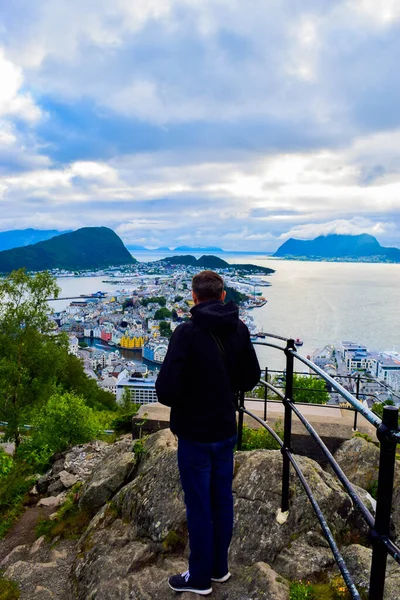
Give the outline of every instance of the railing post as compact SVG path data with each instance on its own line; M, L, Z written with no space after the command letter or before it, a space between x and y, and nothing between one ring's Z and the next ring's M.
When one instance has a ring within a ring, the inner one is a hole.
M242 451L243 424L244 414L242 410L240 410L244 408L244 392L240 390L239 395L239 406L238 427L238 432L237 449Z
M266 423L267 419L267 410L268 392L268 388L266 385L264 388L264 420ZM266 384L268 381L268 367L266 367L265 370L265 378Z
M358 373L356 385L356 396L357 400L359 399L360 389L360 373ZM357 431L357 424L358 412L356 409L354 415L354 420L353 431Z
M286 452L291 450L291 442L292 416L291 409L285 401L288 399L293 401L293 384L294 358L291 350L296 350L293 339L288 339L285 351L286 357L286 373L285 396L284 405L285 409L284 422L284 444L281 450L283 457L282 489L281 510L283 513L289 511L289 488L290 466L290 462Z
M396 456L396 441L389 437L389 432L398 429L398 408L394 406L385 406L383 410L382 424L378 429L377 434L380 444L380 455L378 479L377 501L375 521L375 525L374 529L371 533L372 537L373 548L369 595L369 600L383 600L387 558L387 553L386 549L380 540L379 536L389 536L392 505L393 487Z

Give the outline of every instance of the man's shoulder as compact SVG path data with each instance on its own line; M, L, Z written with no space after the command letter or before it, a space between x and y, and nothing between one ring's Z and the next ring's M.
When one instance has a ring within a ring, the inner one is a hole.
M173 338L178 339L180 339L187 336L192 331L193 327L193 323L189 320L182 323L178 325L175 329L173 333Z

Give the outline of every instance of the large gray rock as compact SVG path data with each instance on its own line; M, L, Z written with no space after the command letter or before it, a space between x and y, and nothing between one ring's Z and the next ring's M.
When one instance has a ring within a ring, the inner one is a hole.
M368 548L358 545L352 545L343 550L343 556L345 560L356 587L361 591L368 593L372 555L372 550ZM387 566L387 570L385 582L384 600L400 600L400 567L389 556Z
M324 572L334 564L334 557L325 539L320 535L313 532L309 532L296 539L282 550L276 558L273 564L274 569L286 577L291 580L301 580L307 578L312 578L317 576Z
M78 600L139 599L165 600L176 597L166 587L167 576L187 569L187 563L181 552L187 544L186 516L176 459L176 442L169 430L163 430L149 437L144 444L144 450L138 461L133 480L123 487L94 517L78 544L76 560L73 567L74 594ZM302 578L321 573L332 566L333 560L325 539L321 536L313 510L298 479L292 474L290 485L291 503L287 521L280 525L276 519L281 497L282 457L280 451L256 451L237 454L234 485L236 520L231 552L232 581L216 587L212 597L227 600L288 599L288 587L282 577ZM354 515L352 503L335 479L310 459L298 457L299 462L319 503L336 535L345 534ZM294 559L290 558L290 545Z
M290 508L287 520L281 525L277 520L277 512L280 506L282 479L282 456L278 450L245 452L239 458L239 464L233 486L235 497L235 531L231 547L231 556L235 562L247 564L263 561L272 564L279 553L301 535L320 528L312 507L298 478L291 469L290 490ZM333 531L339 536L348 526L349 521L354 514L351 500L335 479L312 460L304 457L296 457L315 496ZM314 553L316 557L325 553L313 545L314 550L310 549L310 553ZM310 565L311 573L316 570Z
M107 531L108 543L103 534L95 533L91 538L84 541L88 546L83 559L75 565L73 581L74 600L176 600L176 593L169 588L167 581L169 576L186 571L187 563L181 558L157 551L152 543L146 544L131 538L129 527L117 519ZM213 599L218 600L289 600L289 584L267 565L262 562L251 567L237 568L229 581L223 584L213 584ZM199 596L189 593L184 596L189 600L195 600Z
M75 554L75 542L68 541L64 541L58 545L58 550L52 550L50 544L42 544L39 549L39 543L31 547L34 551L25 556L24 560L8 561L11 562L4 573L5 578L16 581L20 590L21 596L21 600L65 600L69 591L70 583L69 575L71 567Z
M124 484L128 482L133 475L136 462L136 455L131 451L126 452L126 446L120 445L114 448L97 466L82 488L79 503L80 508L86 509L94 513L110 499Z
M113 503L124 521L130 522L136 537L159 543L164 542L167 538L176 537L184 544L187 538L185 505L181 488L176 456L177 444L175 439L169 430L161 430L148 438L144 445L144 451L139 462L134 480L123 488L113 499Z
M375 444L359 437L354 437L350 440L344 442L336 452L334 456L346 475L352 483L366 490L376 489L378 474L380 449ZM400 543L400 460L396 461L393 499L392 508L392 518L395 536Z
M373 443L359 437L355 437L343 443L333 456L351 482L360 487L366 490L372 489L376 484L378 476L379 458L379 448Z

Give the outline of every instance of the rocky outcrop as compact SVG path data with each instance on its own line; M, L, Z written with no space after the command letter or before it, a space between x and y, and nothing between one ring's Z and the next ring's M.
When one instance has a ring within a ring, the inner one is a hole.
M372 550L368 548L358 545L352 545L343 550L343 556L349 569L351 575L356 586L368 593L372 555ZM389 557L388 559L384 595L384 600L400 600L400 567Z
M241 456L233 487L235 495L235 534L231 548L232 557L236 562L250 564L262 560L274 565L280 553L297 538L319 527L315 514L297 477L292 473L290 485L290 510L287 520L281 526L276 518L281 499L282 473L282 457L280 451L248 451ZM335 479L313 461L304 457L296 457L309 483L322 510L326 514L333 530L338 533L344 530L353 515L352 503ZM309 548L310 555L321 553L315 544ZM303 571L300 577L307 577L310 573Z
M99 463L85 483L80 493L80 499L79 503L80 507L94 513L106 503L124 484L128 482L133 475L136 463L136 456L132 451L132 444L131 440L127 440L120 443L115 444L110 452L105 457L103 461Z
M78 557L73 567L74 598L106 600L111 597L125 599L132 598L169 598L166 582L167 575L186 569L186 561L182 559L182 552L187 544L185 508L176 462L176 441L167 429L148 437L132 481L123 487L93 519L78 546ZM316 518L301 485L293 474L291 482L291 508L286 522L279 524L276 520L281 494L282 457L280 451L254 451L238 454L234 483L236 522L231 548L231 562L236 576L228 586L223 587L225 595L213 597L246 599L252 598L250 588L254 589L254 598L279 598L278 591L267 592L266 578L282 586L281 595L287 594L286 578L303 578L320 574L333 565L332 555L322 535L314 532L319 530ZM322 509L328 517L331 526L339 536L347 530L354 514L351 502L335 479L310 459L298 458Z
M379 449L375 444L360 437L355 436L351 439L343 443L333 456L352 483L366 490L372 489L376 484L378 476L379 458Z
M81 448L56 461L48 478L66 482L66 472L84 481L80 491L79 506L85 511L90 511L95 515L78 542L62 541L53 548L42 538L32 546L24 545L13 550L0 567L6 569L5 576L19 581L22 591L21 600L47 598L61 600L176 600L176 594L168 588L167 579L171 574L182 572L187 568L188 544L185 508L176 461L176 440L169 430L161 430L137 445L133 453L131 440L127 437L94 453ZM289 580L319 578L335 571L333 558L307 497L297 477L291 472L290 489L290 509L285 518L278 518L281 498L282 458L280 451L237 452L233 487L235 500L235 529L231 547L231 570L234 576L224 584L214 584L213 599L218 600L289 600ZM349 498L335 478L309 458L296 457L336 538L343 545L342 552L349 561L356 583L364 587L368 584L370 549L354 544L350 536L359 517ZM400 589L399 570L390 568L388 582L386 599L399 600L396 584ZM95 463L84 478L76 463L92 463L81 458L83 453L95 456ZM366 493L360 489L359 492L368 503ZM194 600L195 595L186 594L187 600Z
M42 600L66 599L66 592L69 588L70 572L75 555L75 542L69 541L60 542L54 549L41 537L31 546L27 545L19 546L12 551L0 564L0 568L5 569L3 577L16 581L20 590L22 599Z
M352 483L366 490L376 490L378 474L380 449L375 444L359 437L355 437L343 443L334 456L346 475ZM398 459L396 463L392 509L393 532L397 541L400 542L400 462Z

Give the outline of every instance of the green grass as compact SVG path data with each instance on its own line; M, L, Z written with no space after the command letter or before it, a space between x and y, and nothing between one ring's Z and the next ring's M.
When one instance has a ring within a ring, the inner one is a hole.
M79 496L79 489L82 485L76 484L69 493L65 501L57 512L56 518L52 520L48 519L41 520L36 527L35 533L38 538L44 535L49 542L55 538L62 539L79 539L86 529L91 519L91 515L88 511L80 509L78 504Z
M20 597L20 593L17 584L14 582L6 579L2 577L0 572L0 600L18 600Z
M290 583L289 600L351 600L351 597L343 580L341 575L337 575L328 581L324 575L321 581L313 582L294 581ZM367 596L364 590L359 590L362 600L367 600Z
M16 520L24 510L24 507L28 499L27 493L33 486L35 482L35 478L30 467L24 464L15 463L10 471L5 475L0 478L0 538L1 540Z

